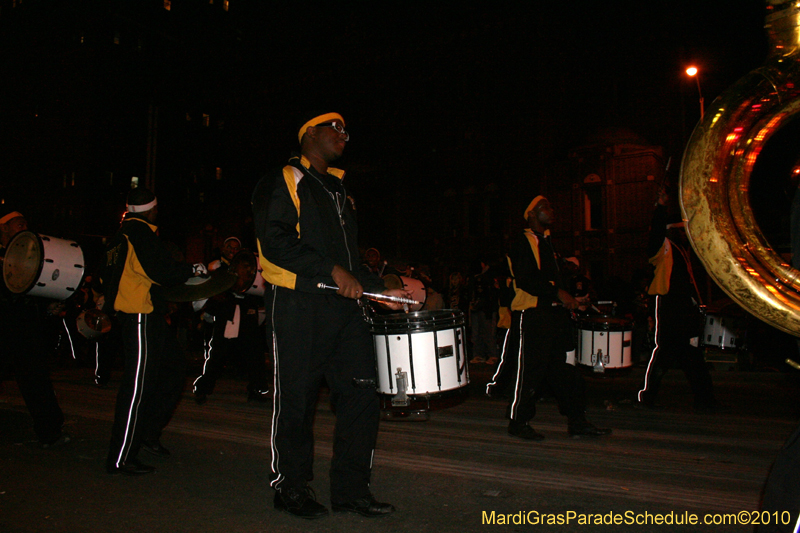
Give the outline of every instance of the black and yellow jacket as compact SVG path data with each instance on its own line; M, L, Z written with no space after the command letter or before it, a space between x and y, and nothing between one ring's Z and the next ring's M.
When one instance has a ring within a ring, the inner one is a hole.
M519 311L531 308L550 306L557 301L558 288L564 289L558 264L559 258L555 253L546 235L539 234L527 228L522 238L516 240L507 254L507 258L513 281L515 296L511 304L511 311Z
M157 227L138 214L127 213L118 231L107 247L102 278L106 312L117 311L133 314L148 314L154 311L166 311L166 304L162 295L162 288L182 283L192 276L193 268L189 263L176 262L157 234Z
M265 280L271 284L299 291L317 293L325 290L317 288L318 283L333 284L331 273L336 264L346 269L359 280L366 292L381 292L385 289L382 278L361 268L357 242L358 234L354 201L348 195L342 183L344 172L330 167L326 176L316 172L305 157L295 156L283 168L262 178L256 186L252 200L256 236L260 262Z
M647 290L650 295L671 295L689 299L695 298L699 303L699 297L692 275L690 253L688 247L684 247L667 237L667 224L670 220L666 206L658 205L654 212L648 239L647 252L650 262L655 268L653 280Z

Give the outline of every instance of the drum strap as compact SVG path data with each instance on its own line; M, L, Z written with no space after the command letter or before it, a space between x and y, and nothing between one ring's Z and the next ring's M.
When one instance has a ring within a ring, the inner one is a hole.
M693 270L691 262L691 258L689 252L681 247L673 243L674 248L678 250L683 258L686 265L687 271L692 284L695 290L698 299L697 303L700 305L703 305L702 299L695 278L693 274Z

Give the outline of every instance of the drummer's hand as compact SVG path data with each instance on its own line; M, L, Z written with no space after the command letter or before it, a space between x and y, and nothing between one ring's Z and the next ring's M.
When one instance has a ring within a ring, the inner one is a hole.
M335 265L331 273L331 275L335 283L339 288L336 294L352 299L359 299L363 294L363 288L360 283L350 272L338 265Z
M193 265L193 275L196 276L204 276L208 274L208 271L205 265L201 263L197 263Z
M402 289L388 289L381 292L383 295L410 299L412 298L411 293ZM382 306L383 306L391 310L402 310L405 304L396 302L380 302Z
M569 310L574 310L579 306L579 302L571 295L566 291L559 288L557 296L560 301L565 308Z

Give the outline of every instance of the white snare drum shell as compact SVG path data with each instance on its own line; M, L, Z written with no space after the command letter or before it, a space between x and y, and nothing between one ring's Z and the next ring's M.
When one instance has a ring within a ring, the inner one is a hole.
M605 369L620 369L632 367L632 328L630 324L623 321L607 322L600 320L595 320L582 323L579 330L577 355L579 364L590 367L597 368L601 366Z
M373 332L376 360L378 393L398 394L396 373L401 372L406 374L407 388L405 392L409 395L427 395L457 389L468 384L468 379L463 325L452 325L452 327L430 328L434 331L414 331L412 326L408 332L391 333L385 332ZM425 312L413 313L419 315L434 314ZM434 318L430 324L436 324Z
M706 317L704 330L703 343L706 346L718 347L723 349L736 348L741 345L740 331L743 329L742 324L740 319L733 317L727 317L709 313Z

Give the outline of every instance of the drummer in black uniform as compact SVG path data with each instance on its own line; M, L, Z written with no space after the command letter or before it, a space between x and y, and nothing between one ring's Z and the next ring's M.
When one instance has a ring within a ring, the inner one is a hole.
M62 308L61 302L49 302L41 298L12 294L3 283L0 289L0 370L0 381L13 374L26 405L33 419L35 432L42 446L47 448L70 441L70 435L63 431L64 415L58 404L48 369L44 344L43 322L47 314L57 314ZM0 213L0 259L4 258L7 247L17 234L28 229L26 218L18 211L7 210Z
M512 246L507 256L515 293L511 306L512 322L509 337L519 341L515 344L506 346L500 368L509 362L516 373L513 380L515 385L509 408L509 435L537 442L545 437L527 424L536 414L535 393L546 382L558 401L560 413L568 417L568 433L572 437L609 435L612 430L598 428L586 420L582 379L577 368L566 363L566 352L574 348L575 341L567 310L575 310L580 303L567 291L561 276L560 260L549 240L549 230L554 219L554 211L547 199L537 195L525 211L528 228Z

